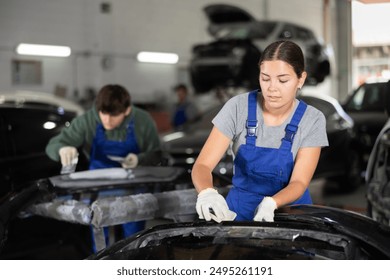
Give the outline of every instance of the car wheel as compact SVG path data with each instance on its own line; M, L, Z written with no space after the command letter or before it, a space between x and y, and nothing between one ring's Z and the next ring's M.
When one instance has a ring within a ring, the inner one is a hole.
M342 192L350 192L355 190L359 187L362 182L361 171L362 171L361 166L361 162L359 154L355 151L351 150L348 156L346 163L346 169L345 174L340 177L339 178L339 190Z

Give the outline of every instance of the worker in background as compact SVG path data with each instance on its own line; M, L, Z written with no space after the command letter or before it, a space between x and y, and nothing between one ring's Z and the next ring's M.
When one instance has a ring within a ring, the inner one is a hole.
M199 116L199 112L196 106L189 100L188 94L188 89L186 85L182 84L178 84L174 89L177 97L177 101L174 113L172 119L172 125L175 130L180 130L185 123L193 121Z
M109 84L102 87L98 93L94 106L84 114L75 118L71 123L70 126L63 129L60 134L52 138L47 145L46 150L47 155L52 159L56 161L60 160L63 168L77 164L78 154L78 148L85 148L90 155L89 170L96 169L117 167L130 168L134 168L138 166L145 166L158 165L161 161L161 151L160 142L155 124L149 113L131 104L131 97L128 91L122 85L111 85ZM144 228L145 221L131 222L123 225L123 237L127 237ZM116 161L115 158L123 158L123 161Z
M214 126L192 169L192 179L198 194L196 208L199 218L220 222L224 220L265 221L274 221L274 210L282 206L292 204L311 204L312 202L308 188L320 157L321 147L328 146L325 117L322 112L296 98L298 92L304 84L307 75L304 69L304 57L301 48L291 41L278 41L271 44L264 50L258 64L260 71L259 79L260 89L234 96L224 106L213 120ZM213 186L212 172L232 142L233 144L235 173L232 180L233 186L225 199Z

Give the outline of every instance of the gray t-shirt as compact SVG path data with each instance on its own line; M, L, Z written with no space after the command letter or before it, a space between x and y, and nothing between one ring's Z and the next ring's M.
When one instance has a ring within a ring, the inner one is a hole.
M249 93L244 93L233 97L228 101L212 121L215 126L225 135L233 141L233 153L237 154L238 149L241 145L246 143L246 122L248 114L248 97ZM304 147L322 147L329 146L326 131L326 119L322 112L312 106L308 105L306 110L301 120L296 134L294 138L292 149L294 161L299 148ZM295 102L295 109L281 126L268 126L264 124L263 113L259 100L262 93L258 93L257 112L258 127L256 132L257 136L256 142L256 146L271 148L280 148L281 141L285 134L285 127L290 122L292 117L299 102Z

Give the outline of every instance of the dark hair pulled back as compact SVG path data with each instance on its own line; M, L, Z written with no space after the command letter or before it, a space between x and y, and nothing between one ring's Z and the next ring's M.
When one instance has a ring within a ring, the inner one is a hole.
M281 40L272 43L266 47L261 56L259 62L259 68L264 61L269 61L280 60L285 62L292 66L298 78L301 78L302 74L305 70L305 65L304 56L301 48L295 43L291 41L285 40Z

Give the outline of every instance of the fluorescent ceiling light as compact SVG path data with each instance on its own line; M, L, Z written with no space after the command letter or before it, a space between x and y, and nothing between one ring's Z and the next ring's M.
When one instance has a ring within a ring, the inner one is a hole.
M179 58L177 54L173 53L150 52L139 52L137 56L137 60L141 62L158 63L171 64L175 64L177 63Z
M28 55L47 56L62 57L66 57L70 56L71 52L71 51L70 47L64 46L45 45L33 44L28 44L22 43L17 46L16 51L18 54L23 55Z

